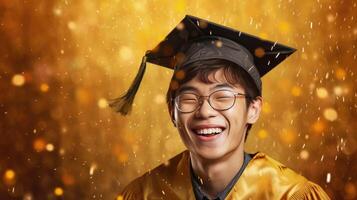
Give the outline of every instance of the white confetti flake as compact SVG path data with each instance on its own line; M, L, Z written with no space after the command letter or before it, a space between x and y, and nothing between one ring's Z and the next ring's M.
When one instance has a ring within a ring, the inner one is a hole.
M330 183L331 181L331 174L329 173L327 173L326 180L327 183Z
M90 168L89 173L91 175L93 175L95 170L97 169L97 165L94 163L93 163Z

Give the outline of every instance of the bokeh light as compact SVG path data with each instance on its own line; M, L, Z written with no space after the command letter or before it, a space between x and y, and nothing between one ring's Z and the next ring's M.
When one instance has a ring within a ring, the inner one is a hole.
M62 196L64 192L62 188L60 187L56 187L54 190L54 194L57 196Z
M24 76L20 74L17 74L13 76L12 79L12 84L16 86L20 86L24 85L25 81L25 77Z
M323 99L324 98L328 97L328 92L325 88L321 87L322 88L317 88L316 91L316 93L318 97Z
M104 108L108 107L108 103L106 99L104 98L100 98L97 103L98 107L100 108Z
M5 184L9 186L14 184L15 183L15 179L16 175L15 171L11 169L6 169L6 170L3 176L3 180Z
M45 83L42 83L40 86L40 90L43 92L48 92L49 88L49 85Z
M325 118L330 121L334 121L336 120L338 116L336 110L332 108L328 108L324 110L324 114L323 112Z

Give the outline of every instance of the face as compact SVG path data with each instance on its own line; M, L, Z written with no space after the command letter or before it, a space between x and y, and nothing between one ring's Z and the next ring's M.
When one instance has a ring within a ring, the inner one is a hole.
M221 158L236 151L243 151L243 147L246 128L247 123L253 123L258 119L261 106L261 102L260 97L247 108L245 98L242 96L237 96L234 105L230 109L222 111L217 111L210 106L206 98L198 109L190 113L182 113L174 107L172 113L173 120L177 127L184 143L191 153L202 158L212 160ZM194 93L201 96L207 96L218 90L228 90L237 93L244 93L244 89L238 84L233 85L229 84L225 78L223 70L218 70L218 71L209 75L209 80L212 80L212 83L203 83L196 77L179 87L179 93Z

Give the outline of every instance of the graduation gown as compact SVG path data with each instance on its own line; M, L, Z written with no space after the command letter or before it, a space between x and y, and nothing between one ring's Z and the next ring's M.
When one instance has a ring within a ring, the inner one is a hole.
M307 180L307 179L291 170L263 153L257 153L251 160L236 183L227 196L225 200L272 199L286 199L297 200L303 199L307 200L314 199L329 199L326 193L317 185ZM179 200L195 200L195 196L193 190L191 181L190 162L189 152L186 150L171 159L167 162L146 173L132 182L123 190L122 195L123 199L140 199L147 200L156 199Z

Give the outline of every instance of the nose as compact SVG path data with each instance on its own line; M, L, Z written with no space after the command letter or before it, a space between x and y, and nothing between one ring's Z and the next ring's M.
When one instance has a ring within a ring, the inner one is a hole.
M208 98L202 98L200 104L199 108L196 110L195 115L198 118L208 118L216 116L217 112L217 111L212 108L208 101Z

